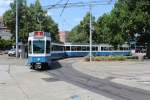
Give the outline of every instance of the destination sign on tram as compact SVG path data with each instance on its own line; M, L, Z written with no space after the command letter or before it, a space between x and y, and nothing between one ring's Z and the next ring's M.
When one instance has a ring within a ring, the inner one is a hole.
M39 32L41 31L37 32L34 32L34 36L37 37L42 38L40 37L44 37L44 32Z

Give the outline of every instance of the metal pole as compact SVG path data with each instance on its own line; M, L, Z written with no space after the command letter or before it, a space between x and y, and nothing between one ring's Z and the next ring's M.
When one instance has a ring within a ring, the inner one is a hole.
M90 62L92 62L92 9L91 0L89 0L89 7L90 19Z
M18 0L16 0L16 57L18 57Z

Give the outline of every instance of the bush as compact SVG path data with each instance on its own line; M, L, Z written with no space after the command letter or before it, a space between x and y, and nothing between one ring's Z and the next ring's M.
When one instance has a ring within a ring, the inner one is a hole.
M92 57L92 61L124 61L128 58L127 57L123 56L95 56L97 57ZM85 61L90 61L90 57L87 57L86 56Z
M3 50L7 48L10 48L12 46L13 42L10 40L8 40L0 39L0 49Z

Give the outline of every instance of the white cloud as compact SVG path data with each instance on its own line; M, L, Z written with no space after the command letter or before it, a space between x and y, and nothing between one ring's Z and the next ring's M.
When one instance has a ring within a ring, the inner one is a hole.
M7 10L9 9L9 6L12 1L13 3L13 0L0 0L0 16Z

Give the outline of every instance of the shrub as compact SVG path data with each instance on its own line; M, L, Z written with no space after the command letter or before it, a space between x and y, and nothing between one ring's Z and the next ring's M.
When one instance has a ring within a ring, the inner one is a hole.
M123 56L95 56L97 57L92 57L92 61L124 61L128 58L127 57ZM87 57L86 56L85 61L90 61L90 59L91 58Z

